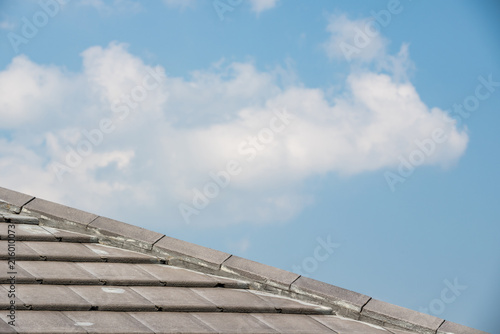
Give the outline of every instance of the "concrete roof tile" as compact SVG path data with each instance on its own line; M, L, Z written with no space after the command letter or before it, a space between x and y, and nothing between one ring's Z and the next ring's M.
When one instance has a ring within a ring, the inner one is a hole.
M60 241L67 242L92 243L96 243L98 240L97 236L88 235L80 233L61 230L47 226L40 226L44 229L53 235L54 235L54 237Z
M352 312L356 313L360 313L362 307L371 299L368 296L351 291L306 277L300 277L291 285L291 290L298 293L304 293L319 296L326 299L327 302L337 307L336 311L340 314L344 315L348 315Z
M436 317L415 311L391 304L378 300L372 299L364 306L362 313L363 316L372 318L386 323L391 324L412 330L431 333L435 333L444 320L440 319Z
M189 333L198 334L207 334L220 333L214 330L205 324L193 315L185 312L180 313L176 312L158 312L154 313L148 312L129 312L130 315L152 330L156 333L169 334ZM164 325L168 323L168 327Z
M32 241L57 241L54 235L44 229L40 226L35 225L17 224L5 224L1 223L0 226L0 240L8 240L8 233L15 235L16 241L23 241L27 240ZM12 225L16 226L13 228L10 226Z
M102 311L156 311L155 307L152 303L129 287L119 286L69 286L68 288L75 293L80 296L95 309Z
M192 290L204 298L212 303L225 312L236 312L240 313L255 312L277 312L273 305L246 290L239 289L211 288L193 288Z
M70 290L69 287L63 285L31 284L19 284L16 286L16 290L17 297L21 303L31 310L54 310L58 311L69 310L90 310L91 306L89 302ZM8 287L6 284L4 287Z
M266 334L279 333L263 322L259 320L250 314L240 313L224 313L191 313L197 318L210 327L216 329L217 333L226 334L232 334L236 333L241 334Z
M127 241L127 245L131 246L134 245L139 248L147 249L151 249L153 244L165 235L142 228L104 217L98 217L88 225L88 228L93 230L98 233L121 241Z
M253 316L269 326L279 333L296 334L337 334L325 326L306 315L294 314L253 314Z
M4 206L0 205L0 207L3 207L14 212L19 212L21 207L27 203L35 197L29 195L14 191L4 188L0 187L0 201L4 203Z
M108 285L161 285L160 281L156 278L143 270L135 264L117 263L80 262L74 265L76 265L88 272L93 274L93 276L98 277L100 281L104 282Z
M16 314L15 328L18 333L49 334L71 334L75 333L80 334L87 334L88 332L66 316L62 312L54 311L18 311ZM7 311L0 311L0 319L6 319ZM88 311L83 313L89 313Z
M156 257L133 251L96 243L88 243L83 245L91 251L98 255L104 260L111 262L136 263L158 263L161 261Z
M202 297L189 288L175 287L154 287L139 286L130 288L142 296L143 296L153 304L158 307L163 311L174 312L218 312L219 310L216 305L205 298Z
M281 296L275 296L268 293L253 290L249 290L249 292L256 295L265 301L280 313L301 314L332 314L332 309L329 307L317 305Z
M19 241L15 241L15 245L11 245L14 250L13 254L15 254L15 258L17 261L28 260L40 260L40 255L27 245L27 242ZM7 253L8 247L8 240L0 240L0 249L5 250L5 251L0 253L0 260L6 260L10 257L8 251Z
M200 287L214 287L218 284L217 280L204 274L189 270L166 265L154 264L149 265L139 264L137 266L151 275L157 278L161 282L168 286Z
M89 272L79 267L76 263L66 262L40 261L20 261L16 263L18 272L20 268L23 269L38 280L48 284L100 284L99 278L95 277Z
M27 241L26 244L32 249L39 254L40 257L43 257L50 261L102 261L100 256L83 245L79 243L55 242L47 242Z
M196 265L200 265L211 269L218 270L223 262L231 255L229 254L208 248L173 238L165 236L153 246L153 250L161 254L166 253L170 256L182 262L192 263Z
M392 333L378 326L373 325L360 322L352 319L335 316L312 316L310 317L328 327L337 333L350 334L392 334Z
M86 330L87 333L125 334L123 333L132 334L154 334L154 332L129 314L125 312L78 312L66 311L62 313L76 325Z
M61 221L73 223L74 226L78 228L84 228L91 222L98 217L97 215L73 208L38 198L37 197L23 207L23 212L30 214L34 214L40 218L47 217Z
M233 255L223 263L222 270L230 272L234 272L245 277L250 278L259 282L265 282L281 288L288 289L293 282L299 277L299 275L280 269L259 263L239 257Z
M445 321L438 330L436 334L488 334L488 333L461 325L452 322L446 321Z

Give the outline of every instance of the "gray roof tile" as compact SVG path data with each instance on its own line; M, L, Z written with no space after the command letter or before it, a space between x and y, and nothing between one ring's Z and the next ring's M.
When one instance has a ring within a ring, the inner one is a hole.
M15 245L10 246L13 247L16 260L18 261L25 260L40 260L40 255L27 245L27 242L20 241L16 241ZM6 260L10 257L8 251L7 253L8 247L8 240L0 240L0 249L5 250L5 251L0 253L0 260Z
M197 318L209 326L217 330L218 333L225 334L233 333L250 334L255 334L260 333L264 334L271 333L279 333L263 322L259 320L250 314L240 313L191 313Z
M398 306L374 299L371 299L362 310L362 315L387 323L395 325L412 330L431 333L435 333L443 322L443 320L433 316L418 312Z
M158 312L154 313L148 312L130 312L129 314L156 333L169 334L189 333L204 334L208 334L219 333L219 332L211 328L193 315L185 312L180 313L176 312ZM168 323L168 326L164 325Z
M250 290L250 292L258 296L264 300L280 313L310 314L332 314L332 309L329 307L312 304L280 296L274 296L263 292Z
M236 312L240 313L247 312L277 312L273 305L246 290L239 289L211 288L197 288L192 290L196 293L212 303L225 312Z
M155 307L152 303L129 287L117 286L68 286L72 291L80 296L95 309L102 311L156 311Z
M298 293L303 293L315 295L325 298L328 302L337 307L336 311L341 314L349 315L351 311L357 313L361 312L361 308L370 300L370 297L348 290L309 278L305 277L301 277L293 283L291 287L291 290Z
M196 245L103 217L0 188L0 247L0 259L7 261L7 228L10 223L15 222L16 246L16 286L18 327L7 326L4 318L0 320L0 333L10 333L14 327L24 333L299 333L384 334L436 333L443 334L483 334L477 331L416 312L371 299L367 296L215 250ZM11 274L5 270L0 273L0 308L7 309L10 304L6 288L10 288ZM12 215L20 209L15 204L23 206L22 215ZM332 316L332 312L358 320ZM387 328L377 327L366 323L378 324ZM14 203L1 202L5 198Z
M161 282L168 286L200 287L214 287L218 284L217 280L202 273L199 273L185 269L159 264L155 265L154 264L150 265L138 264L137 266L151 275L157 278Z
M161 285L160 281L156 278L143 270L135 264L119 263L87 263L81 262L76 265L97 277L108 285Z
M5 209L14 211L19 212L21 207L27 203L35 197L28 195L0 187L0 201L10 205L4 205Z
M88 235L80 233L65 231L58 229L46 226L42 226L43 230L44 229L53 235L57 239L64 242L70 242L91 243L95 243L99 240L96 236Z
M217 306L205 298L202 297L189 288L175 287L151 287L140 286L136 287L131 287L134 291L143 296L153 304L158 307L163 311L176 312L188 312L186 311L195 312L219 312Z
M173 265L177 261L191 263L213 269L218 270L223 262L231 255L226 253L225 253L177 239L165 236L153 246L153 250L161 254L165 253L174 258Z
M23 207L23 212L30 214L35 214L40 217L46 217L61 221L69 222L73 223L76 228L84 228L91 222L98 217L97 215L73 208L38 198L36 198Z
M19 241L27 240L36 241L57 241L57 239L49 232L44 229L40 226L35 225L17 224L0 224L0 240L7 240L8 236L9 230L15 231L15 239ZM15 225L15 227L13 230L10 226Z
M66 262L38 261L21 261L16 263L17 265L17 270L23 269L38 280L48 284L100 284L99 278L95 277L89 272L79 267L76 263Z
M438 331L437 334L486 334L488 333L478 330L474 329L461 325L447 321L445 321L441 326Z
M74 334L72 333L85 334L89 333L85 329L75 324L75 322L70 319L61 312L55 311L18 311L16 314L15 328L18 333L49 334ZM0 319L6 319L7 311L0 311ZM83 313L89 313L88 311Z
M40 257L43 257L50 261L102 261L100 256L83 245L79 243L55 242L41 242L27 241L26 244L32 249L39 254Z
M233 255L223 263L223 270L236 273L260 282L264 282L286 289L288 289L293 282L299 277L299 275L283 270L245 259Z
M156 257L133 251L127 250L122 249L110 246L96 243L92 244L88 243L83 245L93 252L101 257L101 259L111 262L136 263L159 263L161 260Z
M315 320L321 323L327 327L331 329L337 333L348 334L392 334L392 333L378 326L373 325L364 323L350 319L346 318L342 318L337 316L310 316Z
M123 334L125 333L130 334L154 334L154 332L129 314L125 312L75 312L67 311L62 313L73 322L72 323L87 331L84 333L103 333L112 334L116 333Z
M306 315L276 314L253 314L253 316L268 325L279 333L296 334L337 334L325 326Z
M150 231L146 229L103 217L99 217L88 225L88 228L93 230L98 233L124 243L124 247L130 246L128 247L134 246L138 248L151 249L153 244L165 235L156 232Z
M66 310L90 310L91 304L78 295L71 291L69 287L63 285L29 284L20 284L16 286L16 293L20 303L25 305L28 308L35 311L42 310L55 310L59 311Z

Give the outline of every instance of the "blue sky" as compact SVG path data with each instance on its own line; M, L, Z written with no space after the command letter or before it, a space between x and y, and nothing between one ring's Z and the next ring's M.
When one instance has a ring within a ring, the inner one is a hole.
M500 80L499 6L493 1L294 1L272 0L218 1L189 1L169 0L153 2L87 0L63 3L48 1L0 1L0 185L158 231L168 235L303 274L395 304L422 311L494 334L500 327L495 306L500 293L500 261L498 189ZM331 242L328 256L319 256L315 249Z

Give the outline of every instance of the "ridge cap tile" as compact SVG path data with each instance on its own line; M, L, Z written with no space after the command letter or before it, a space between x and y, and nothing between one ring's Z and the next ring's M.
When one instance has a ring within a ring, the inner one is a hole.
M242 276L250 278L263 283L270 283L273 285L289 290L292 283L298 279L300 275L281 269L233 255L222 264L222 270L228 272L234 272Z
M0 188L0 208L4 208L12 212L19 213L22 207L36 197L30 195L15 191L1 187Z
M304 292L319 296L327 300L325 301L338 307L338 314L349 316L356 316L360 314L362 308L371 298L368 296L327 283L303 276L300 276L296 281L292 283L291 288L292 292L300 293Z
M172 260L174 264L178 260L182 262L192 263L206 267L209 267L210 269L219 270L223 262L227 260L231 255L230 254L192 243L167 236L165 236L153 245L153 252L162 254L164 251L168 255L175 258L173 259L169 259L169 265ZM176 260L175 257L179 257Z
M489 334L489 333L475 329L462 325L448 321L445 320L443 324L438 328L437 334Z
M411 330L421 331L421 332L434 334L442 324L444 320L431 315L426 314L406 308L375 299L371 299L363 308L361 315L365 317L370 318Z
M87 225L87 229L90 229L100 234L113 238L122 239L125 241L136 240L138 247L150 250L155 242L156 242L165 236L163 234L156 232L137 226L109 218L99 216Z
M40 219L44 216L58 220L66 221L80 225L80 228L84 228L90 223L98 217L97 215L71 207L60 204L39 198L35 198L30 202L23 207L22 212L38 214Z

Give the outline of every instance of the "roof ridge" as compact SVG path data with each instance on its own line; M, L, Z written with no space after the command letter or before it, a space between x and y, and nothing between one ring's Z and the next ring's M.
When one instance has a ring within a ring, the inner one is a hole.
M22 213L38 218L40 226L47 226L94 236L101 243L154 255L165 259L167 264L232 278L249 280L252 289L265 291L331 307L335 314L373 324L409 330L425 334L476 334L485 333L429 315L377 300L368 296L309 278L290 272L226 253L177 239L146 229L25 194L0 187L0 207L16 214Z

